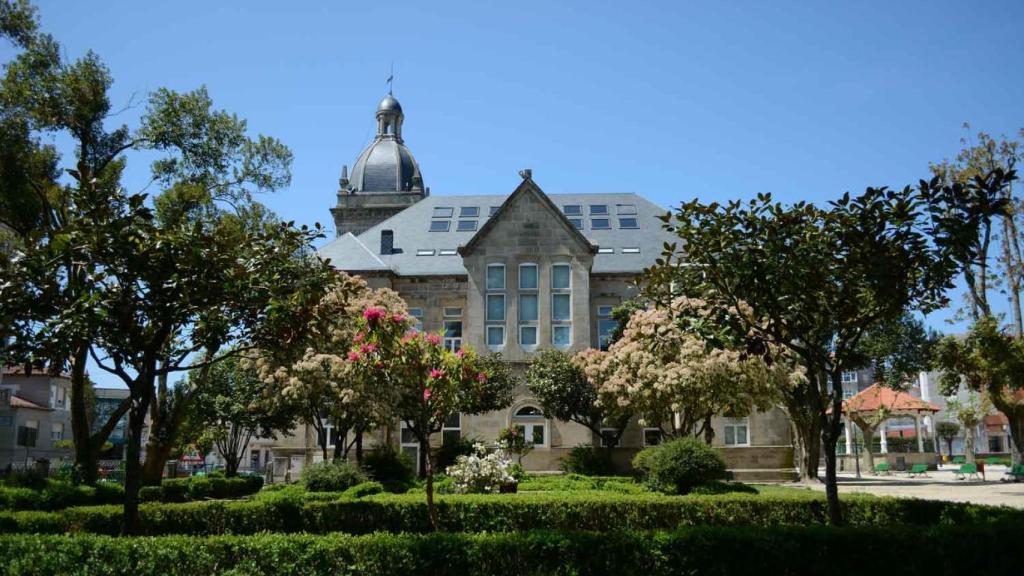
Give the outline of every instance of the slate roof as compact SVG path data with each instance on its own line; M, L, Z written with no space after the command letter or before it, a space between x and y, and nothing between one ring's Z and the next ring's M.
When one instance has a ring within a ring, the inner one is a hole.
M330 258L336 268L352 272L389 270L401 276L465 275L466 271L456 249L468 243L487 220L491 210L500 207L509 195L468 195L464 196L429 196L354 238L350 233L337 238L320 249L320 255ZM599 253L595 255L592 273L639 273L661 255L664 242L674 242L674 237L663 230L657 216L663 215L667 210L633 193L598 193L594 194L548 194L551 201L560 208L566 205L581 205L584 226L581 232L586 239L601 249L612 249L613 253ZM593 229L591 216L589 205L607 205L611 229ZM394 234L394 247L401 250L399 254L380 255L380 234L382 230L392 230ZM430 232L431 220L446 220L450 222L448 232ZM475 218L459 218L462 207L477 207L480 215ZM636 218L638 228L620 228L619 217ZM448 218L433 218L436 208L452 208L452 216ZM476 226L471 230L458 231L459 220L476 220ZM635 206L636 214L617 214L619 206ZM623 248L639 249L639 253L623 253ZM422 251L433 250L433 255L417 256ZM449 255L439 255L443 249Z

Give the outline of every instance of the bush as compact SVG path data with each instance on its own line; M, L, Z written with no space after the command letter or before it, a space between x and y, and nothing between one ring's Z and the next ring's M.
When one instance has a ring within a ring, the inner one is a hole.
M164 500L164 489L160 486L144 486L138 490L138 498L140 502L160 502Z
M383 493L384 489L383 487L379 482L371 481L355 485L345 491L341 496L348 498L356 499L375 494Z
M456 463L458 457L472 455L474 452L474 445L481 441L460 437L457 442L446 442L434 452L436 466L436 470L444 470Z
M75 485L67 480L58 480L48 479L41 484L39 489L0 487L0 509L15 510L57 510L73 506L119 503L123 501L123 489L119 485L101 482L95 487Z
M435 533L431 534L311 535L262 534L253 536L123 538L89 535L21 535L0 537L0 552L6 573L30 576L70 573L188 576L226 572L239 575L300 574L308 575L355 574L370 576L417 574L489 576L511 574L587 574L596 576L700 574L745 575L828 573L832 576L849 576L892 572L894 567L907 574L974 574L982 567L985 574L1019 574L1019 556L1006 553L1006 543L1024 539L1024 526L1014 524L977 527L881 527L868 529L805 527L777 528L743 528L697 527L661 532L627 532L531 531L497 534Z
M454 480L454 488L456 493L498 493L503 486L518 483L511 473L513 463L503 449L497 449L489 454L482 443L477 443L474 447L475 454L459 456L455 464L448 467L444 472Z
M404 492L415 482L414 464L408 457L390 445L382 445L364 455L361 466L372 479L382 483L388 492Z
M190 478L184 478L180 479L167 479L162 482L163 501L173 503L186 501L188 499Z
M561 467L565 472L579 474L597 476L607 476L615 474L615 470L606 449L590 446L576 446L561 461Z
M355 485L368 481L366 475L356 466L350 463L333 461L335 462L321 462L308 467L303 471L301 480L306 489L312 491L335 492L342 492Z
M726 478L726 465L719 452L700 440L693 438L682 438L643 450L633 459L633 466L652 489L672 494L687 494L696 487Z

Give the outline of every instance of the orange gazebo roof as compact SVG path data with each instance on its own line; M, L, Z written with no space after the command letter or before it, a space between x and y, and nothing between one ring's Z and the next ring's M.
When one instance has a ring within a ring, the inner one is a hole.
M919 398L914 397L907 393L883 386L879 383L876 383L843 402L843 412L874 412L884 408L894 414L903 413L936 412L942 410L938 406Z

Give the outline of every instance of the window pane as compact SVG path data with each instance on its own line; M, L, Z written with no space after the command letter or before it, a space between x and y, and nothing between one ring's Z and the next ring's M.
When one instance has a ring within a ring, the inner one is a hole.
M475 231L477 228L477 220L458 220L457 231Z
M504 345L504 327L500 326L487 326L487 345L497 347Z
M571 319L570 294L552 294L552 320L559 321L566 321Z
M520 289L529 290L536 290L538 287L537 265L524 265L519 268L520 271L519 284Z
M418 443L411 429L404 427L401 430L401 443L406 444L411 444Z
M538 320L538 296L535 294L521 294L519 297L519 322L530 322Z
M516 428L520 436L525 436L526 431L526 427L523 425L516 425Z
M638 222L637 218L633 217L624 217L619 219L620 228L625 228L629 229L638 228Z
M458 444L461 438L461 432L458 430L444 430L442 433L442 445L447 446L454 446Z
M610 223L609 219L605 218L592 218L591 221L591 228L594 230L601 230L610 229Z
M453 207L435 207L433 213L433 218L451 218L453 213Z
M487 295L487 310L486 319L489 321L505 321L505 296L500 294L493 295Z
M571 343L571 326L554 326L552 332L553 345L562 348L568 347Z
M744 426L736 426L736 443L742 445L748 444L747 435L747 426L743 425Z
M725 426L725 445L735 445L735 428L732 426Z
M445 317L462 317L462 307L445 307L443 313Z
M462 338L462 321L447 321L444 323L445 329L445 338Z
M563 205L563 210L566 215L582 215L581 205Z
M617 213L621 215L632 215L637 213L635 204L617 204Z
M446 220L431 220L430 231L433 232L445 232L449 230L450 222Z
M608 214L608 205L590 205L590 214L595 215L599 214L601 215Z
M532 440L533 444L538 445L543 445L545 441L544 433L545 431L544 426L540 425L536 425L532 427Z
M653 446L657 445L661 443L661 434L660 430L646 429L644 432L644 446Z
M570 223L578 230L583 230L583 219L581 218L569 218Z
M479 207L473 207L465 206L460 208L460 217L469 217L473 218L478 217L479 213Z
M518 409L515 414L516 417L543 417L543 412L538 408L534 406L525 406Z
M552 289L566 289L570 288L570 265L554 265L552 268Z
M612 312L613 306L598 306L598 317L610 317Z
M502 265L492 265L487 267L487 273L486 286L487 290L505 290L505 267Z
M445 420L444 424L444 428L460 428L461 420L461 415L458 411L449 415Z
M523 346L535 346L537 343L537 328L534 326L525 326L520 328L520 344Z
M491 206L489 209L489 216L493 216L499 209L501 207L497 206Z

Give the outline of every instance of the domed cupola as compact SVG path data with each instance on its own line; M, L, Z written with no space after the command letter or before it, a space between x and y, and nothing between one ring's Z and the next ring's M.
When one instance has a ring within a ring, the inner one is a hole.
M404 116L401 105L390 92L380 102L376 110L377 132L375 139L359 156L354 164L346 188L343 181L343 186L349 194L420 192L424 190L422 177L417 163L402 139L402 127Z

